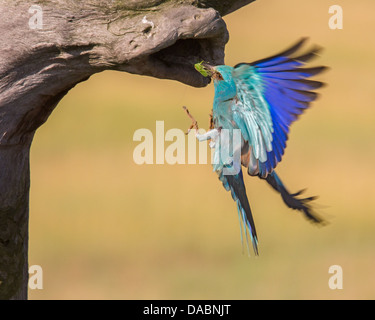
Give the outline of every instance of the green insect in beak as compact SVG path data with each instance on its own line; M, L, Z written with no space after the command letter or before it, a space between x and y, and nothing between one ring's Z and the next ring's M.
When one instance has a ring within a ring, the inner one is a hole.
M210 77L212 76L214 72L213 67L209 65L203 61L199 62L194 65L195 69L199 72L205 77Z

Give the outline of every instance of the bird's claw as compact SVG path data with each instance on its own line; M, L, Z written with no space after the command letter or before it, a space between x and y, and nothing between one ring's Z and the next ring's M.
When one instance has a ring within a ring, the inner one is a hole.
M183 106L183 108L186 113L190 119L191 119L192 123L189 128L187 132L185 133L186 135L190 133L191 129L193 129L193 128L197 130L199 129L198 124L194 117L192 116L186 106Z

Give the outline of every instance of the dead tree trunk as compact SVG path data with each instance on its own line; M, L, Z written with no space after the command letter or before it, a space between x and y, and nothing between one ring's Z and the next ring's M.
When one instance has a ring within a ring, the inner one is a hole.
M175 80L198 87L207 85L207 80L194 70L193 64L201 60L222 65L224 58L224 47L229 38L226 26L221 17L255 0L90 0L84 1L62 0L37 1L15 0L0 0L0 217L0 299L26 299L28 280L28 252L29 162L29 150L36 129L45 122L63 96L78 83L87 79L93 74L109 69Z

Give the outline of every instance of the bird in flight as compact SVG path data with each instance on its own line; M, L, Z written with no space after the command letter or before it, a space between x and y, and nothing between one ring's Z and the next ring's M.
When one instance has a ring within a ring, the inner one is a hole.
M233 67L225 65L212 66L203 61L195 64L195 68L205 77L209 77L213 80L215 92L211 120L210 130L200 135L196 129L196 136L199 141L211 140L210 145L214 149L213 160L213 169L218 175L225 189L231 192L232 198L236 202L239 216L242 244L246 238L247 247L249 251L248 237L250 236L255 254L258 255L258 238L253 217L247 196L242 171L242 166L247 169L247 173L251 176L256 176L265 181L280 194L284 202L289 208L301 211L308 220L320 224L325 221L312 211L311 202L315 197L299 198L303 190L295 193L290 193L274 170L282 159L291 124L303 113L318 96L315 90L323 86L322 82L309 79L325 70L324 66L305 68L305 63L316 57L321 48L315 47L303 54L297 54L307 39L303 38L290 48L276 55L250 63L239 63ZM190 128L198 129L197 123L185 108L193 123Z

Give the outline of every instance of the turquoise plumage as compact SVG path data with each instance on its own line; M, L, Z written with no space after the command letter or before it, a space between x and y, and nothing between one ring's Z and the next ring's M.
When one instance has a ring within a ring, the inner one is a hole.
M305 63L317 56L320 48L314 48L304 55L293 56L303 45L307 39L303 39L289 49L271 57L250 63L240 63L233 67L222 65L213 67L205 63L196 63L196 69L204 75L209 76L214 80L215 94L213 105L213 129L205 134L196 134L199 141L211 139L211 145L215 148L213 167L226 190L230 191L233 198L236 202L240 219L241 239L244 231L247 245L249 235L253 245L254 252L258 255L258 239L252 214L248 200L242 174L241 165L246 168L249 175L256 176L267 181L274 189L280 193L285 203L288 207L302 211L312 222L320 223L324 221L313 212L309 203L315 197L303 198L298 198L301 192L290 194L274 170L282 158L288 137L290 126L298 117L317 97L315 90L321 87L324 83L307 79L323 71L325 67L302 68ZM236 132L239 132L239 137L236 141Z

